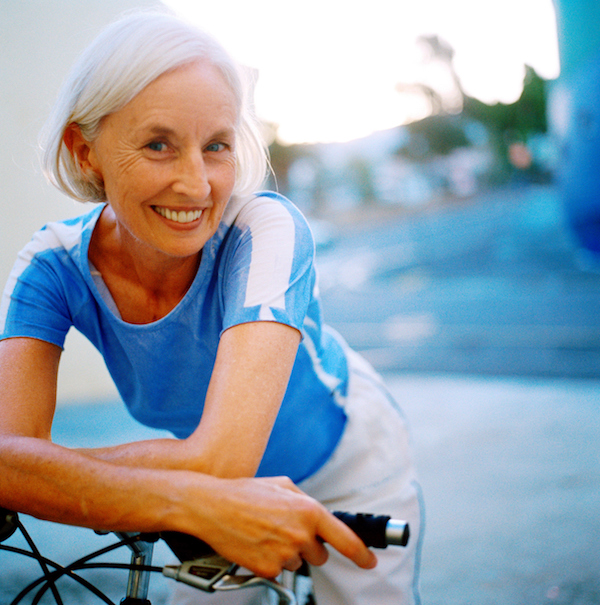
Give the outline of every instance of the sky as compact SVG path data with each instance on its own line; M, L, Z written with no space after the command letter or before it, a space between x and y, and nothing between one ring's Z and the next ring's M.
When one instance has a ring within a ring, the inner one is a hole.
M397 84L425 81L439 88L444 86L444 72L424 60L424 54L415 41L420 34L438 34L455 48L455 66L465 92L486 102L514 102L521 92L525 63L534 67L540 76L549 79L557 78L559 70L555 17L551 0L310 0L164 0L172 9L218 38L239 62L258 70L259 77L255 95L257 112L261 119L278 125L279 138L284 142L344 141L364 136L373 131L390 128L425 115L428 106L416 95L399 95Z

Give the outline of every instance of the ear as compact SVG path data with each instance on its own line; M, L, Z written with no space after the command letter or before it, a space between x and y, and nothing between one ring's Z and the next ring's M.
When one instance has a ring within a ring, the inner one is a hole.
M87 175L91 172L96 173L96 168L92 165L90 156L91 148L91 144L83 137L79 125L75 123L71 123L67 127L63 136L63 140L76 165L78 165L82 173Z

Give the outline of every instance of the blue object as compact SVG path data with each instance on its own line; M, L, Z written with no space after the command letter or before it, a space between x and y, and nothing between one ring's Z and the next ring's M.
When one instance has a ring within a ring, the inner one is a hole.
M553 93L554 113L549 116L560 141L561 149L561 158L556 176L566 218L579 246L591 253L600 261L600 105L597 101L600 97L600 3L596 0L555 0L561 65L561 72Z

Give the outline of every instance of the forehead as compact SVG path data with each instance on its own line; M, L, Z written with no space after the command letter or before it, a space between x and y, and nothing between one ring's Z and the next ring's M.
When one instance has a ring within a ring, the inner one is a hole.
M234 93L220 70L206 60L178 67L163 74L149 84L122 108L106 118L115 125L120 124L132 128L141 128L163 124L168 126L175 122L190 125L197 124L226 126L228 122L236 123L239 111Z

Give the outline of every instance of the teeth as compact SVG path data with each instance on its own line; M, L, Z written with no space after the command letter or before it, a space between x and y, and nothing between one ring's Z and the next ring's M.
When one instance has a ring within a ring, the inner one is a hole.
M189 223L196 220L201 216L202 212L201 210L187 211L187 212L182 210L178 212L176 211L172 211L167 208L156 206L154 206L153 209L162 216L167 219L175 222L182 223Z

